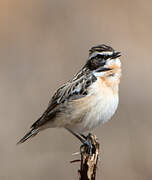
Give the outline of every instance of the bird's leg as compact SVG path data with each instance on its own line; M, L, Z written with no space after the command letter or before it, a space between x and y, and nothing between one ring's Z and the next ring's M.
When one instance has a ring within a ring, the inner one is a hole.
M90 132L86 137L85 135L85 139L86 139L84 143L81 145L80 149L81 153L85 153L84 152L90 155L91 156L93 154L94 150L94 146L92 140L92 136Z
M82 142L82 144L80 148L80 152L82 153L85 152L90 155L92 155L93 151L92 139L91 134L90 132L87 136L86 136L82 134L79 134L75 132L68 128L65 128L71 133Z
M87 139L87 136L83 135L85 134L79 133L79 135L85 139Z
M86 138L83 134L79 134L75 132L68 128L64 128L66 129L77 138L84 144L86 140Z

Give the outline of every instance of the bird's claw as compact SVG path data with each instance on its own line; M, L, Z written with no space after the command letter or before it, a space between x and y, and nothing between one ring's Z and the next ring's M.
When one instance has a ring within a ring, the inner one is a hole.
M67 130L80 140L82 144L80 148L80 153L86 153L91 156L95 151L95 148L92 141L92 136L90 132L87 136L86 136L80 133L79 134L75 132L68 128L66 128Z
M81 146L80 148L80 152L82 153L86 153L90 155L91 157L94 152L94 145L92 143L92 138L90 132L86 137L85 135L85 140Z

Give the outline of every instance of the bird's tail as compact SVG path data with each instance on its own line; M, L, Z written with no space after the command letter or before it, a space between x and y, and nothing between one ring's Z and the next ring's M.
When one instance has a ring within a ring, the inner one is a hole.
M39 129L31 129L21 140L17 142L17 145L20 144L24 143L26 140L36 135L39 131Z

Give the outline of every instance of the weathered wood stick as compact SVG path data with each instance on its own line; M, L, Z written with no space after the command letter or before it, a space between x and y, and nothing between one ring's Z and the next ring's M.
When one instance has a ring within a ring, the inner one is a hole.
M99 144L97 140L97 137L94 135L90 135L90 138L89 138L91 142L92 146L92 153L90 154L88 153L86 148L84 146L84 148L81 152L81 161L79 173L80 175L79 180L95 180L96 178L96 172L98 160L99 154Z

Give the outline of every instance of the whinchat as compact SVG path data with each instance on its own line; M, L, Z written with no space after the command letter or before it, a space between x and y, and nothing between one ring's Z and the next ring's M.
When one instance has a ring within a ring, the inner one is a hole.
M82 132L89 131L101 124L106 122L113 116L117 109L119 100L119 86L121 74L121 63L119 58L120 56L120 52L116 52L112 47L102 44L97 46L92 47L89 51L89 56L85 64L77 74L69 81L61 86L56 92L50 101L48 106L46 110L38 120L31 126L31 130L17 143L19 144L25 142L29 138L34 136L43 130L47 128L51 128L60 127L64 128L70 131L74 135L82 137Z

